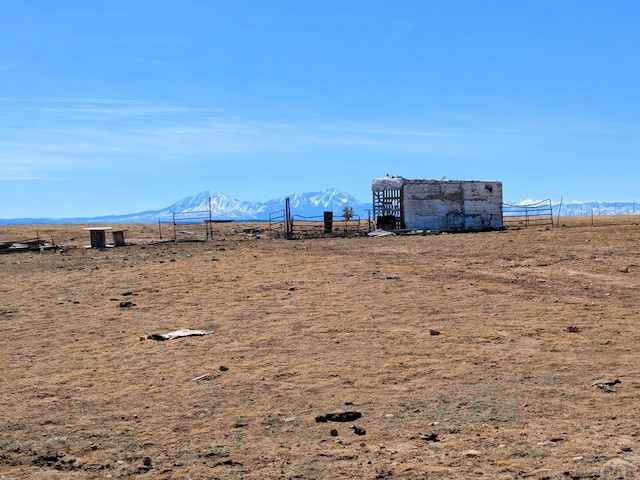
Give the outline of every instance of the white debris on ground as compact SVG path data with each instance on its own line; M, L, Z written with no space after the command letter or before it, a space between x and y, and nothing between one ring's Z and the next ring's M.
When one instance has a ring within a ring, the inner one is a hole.
M383 230L375 230L373 231L368 233L367 235L369 236L376 237L391 236L395 235L394 233L389 231Z
M214 332L210 331L200 330L195 330L183 328L163 334L153 334L141 336L140 341L149 339L153 340L162 341L185 337L194 336L203 336Z

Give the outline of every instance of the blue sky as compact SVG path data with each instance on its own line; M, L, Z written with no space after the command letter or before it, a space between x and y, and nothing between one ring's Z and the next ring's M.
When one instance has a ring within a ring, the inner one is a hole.
M0 218L92 216L127 213L166 207L183 197L208 190L225 193L241 200L262 201L290 194L336 187L370 202L371 179L388 174L427 179L502 180L505 201L550 198L554 200L639 200L638 186L640 139L640 3L634 0L414 0L295 0L111 0L107 2L30 0L3 3L0 27Z

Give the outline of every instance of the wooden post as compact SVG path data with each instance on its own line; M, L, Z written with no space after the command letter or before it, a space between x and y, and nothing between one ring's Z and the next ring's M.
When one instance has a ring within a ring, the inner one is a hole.
M291 214L290 203L290 199L288 196L285 200L285 220L286 238L290 240L293 236L293 222Z
M173 240L175 241L177 238L177 229L176 222L175 213L172 214L173 218L173 227L174 233Z
M561 211L563 203L563 197L561 197L561 198L558 210L556 226L559 227L560 218L561 214Z

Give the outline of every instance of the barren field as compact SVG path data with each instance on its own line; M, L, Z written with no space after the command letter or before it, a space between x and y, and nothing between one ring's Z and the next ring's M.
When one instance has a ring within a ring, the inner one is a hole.
M232 232L245 224L221 224L212 239L202 242L158 242L157 225L129 225L126 233L130 246L100 250L83 248L90 240L82 225L0 226L0 241L52 236L63 249L0 255L0 479L134 478L149 479L610 479L640 478L640 366L638 362L640 342L640 218L620 216L615 224L598 226L567 220L555 229L535 228L473 234L273 240L265 235ZM203 330L208 334L161 341L149 337L184 328Z

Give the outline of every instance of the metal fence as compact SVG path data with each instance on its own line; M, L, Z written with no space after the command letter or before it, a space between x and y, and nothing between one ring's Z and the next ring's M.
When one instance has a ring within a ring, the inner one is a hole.
M212 238L213 233L211 211L186 211L184 212L177 212L172 214L173 218L173 228L174 240L204 240Z
M287 226L285 210L280 210L269 214L269 234L270 238L285 237L287 236L287 233L286 224Z
M307 217L296 215L293 216L292 227L292 234L295 236L311 237L332 236L342 236L355 235L361 232L361 222L360 215L355 215L348 217L343 216L333 217L329 223L327 223L327 218L323 216L319 217Z
M333 217L329 220L325 215L308 217L297 215L291 215L288 222L286 212L283 210L270 214L269 225L269 233L271 238L315 238L331 236L344 236L357 235L362 232L362 222L359 215L355 215L348 217L343 216ZM369 224L365 221L365 225Z
M528 204L502 204L503 224L505 228L510 228L547 227L553 227L553 214L551 200L547 199L539 202Z

